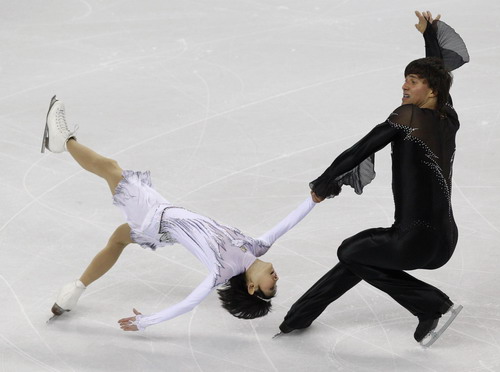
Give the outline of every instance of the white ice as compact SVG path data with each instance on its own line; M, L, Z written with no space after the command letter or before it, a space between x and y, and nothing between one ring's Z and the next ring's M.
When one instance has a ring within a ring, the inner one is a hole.
M497 0L389 1L355 0L216 0L78 0L0 1L0 371L500 371L500 223L499 112L500 6ZM465 38L472 61L456 72L452 93L461 121L454 172L453 205L461 236L455 253L445 267L431 271L418 270L412 274L442 289L465 309L433 348L424 351L411 337L417 320L386 295L363 283L332 304L308 330L272 339L291 304L337 261L336 249L343 239L368 227L391 226L393 210L388 147L376 155L377 177L361 197L346 187L339 198L321 203L302 223L276 243L265 258L273 263L281 278L273 313L256 321L239 321L220 308L215 292L193 312L138 333L120 331L116 320L131 315L133 306L145 313L155 312L181 300L205 277L205 269L183 247L175 246L152 252L131 244L110 273L89 287L75 310L47 326L51 306L61 285L78 277L123 218L112 204L106 184L96 177L81 170L68 154L39 154L48 100L56 93L66 104L68 122L79 125L78 139L130 169L151 170L155 187L171 201L258 236L306 198L309 181L318 176L342 150L351 145L401 103L402 68L411 60L423 56L423 39L414 27L414 8L437 12Z

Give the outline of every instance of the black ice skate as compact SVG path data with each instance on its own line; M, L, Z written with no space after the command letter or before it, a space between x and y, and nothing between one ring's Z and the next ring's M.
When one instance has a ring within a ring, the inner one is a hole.
M414 336L417 342L418 342L425 348L430 347L444 332L451 324L463 308L463 306L459 305L455 307L455 305L451 305L447 312L446 312L442 318L425 320L420 321L415 332ZM438 328L440 321L440 319L442 323L444 317L449 317L443 325Z

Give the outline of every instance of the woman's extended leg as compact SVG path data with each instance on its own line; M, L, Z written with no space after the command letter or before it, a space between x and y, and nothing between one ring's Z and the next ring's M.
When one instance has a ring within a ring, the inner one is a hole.
M77 142L73 132L70 132L66 123L64 104L53 96L49 108L42 146L42 153L47 149L52 152L57 153L67 150L71 155L84 169L105 179L113 195L117 186L122 179L122 170L116 161L100 155L89 148ZM65 311L70 311L76 304L79 298L87 286L105 274L116 262L126 245L132 242L130 235L131 229L126 223L117 228L110 238L106 247L97 254L79 279L67 284L62 288L51 311L56 315L60 315Z
M130 235L130 228L128 224L124 224L119 226L111 236L106 246L95 256L80 278L80 281L86 286L90 285L93 282L98 279L108 271L116 262L126 246L132 242Z
M132 242L130 235L130 228L126 223L117 228L110 238L106 247L97 254L81 276L79 280L73 281L67 284L61 289L52 309L53 314L57 316L65 312L73 309L86 288L86 287L106 273L116 262L125 247Z

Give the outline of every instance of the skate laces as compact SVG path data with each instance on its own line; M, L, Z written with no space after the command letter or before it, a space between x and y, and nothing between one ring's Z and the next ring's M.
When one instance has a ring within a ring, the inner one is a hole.
M70 132L69 131L65 117L65 111L64 106L57 108L56 117L56 125L58 130L66 132Z
M79 128L80 127L76 124L73 130L74 131L70 131L67 124L65 117L65 110L64 106L57 108L56 117L56 125L58 130L69 138L73 137L76 133Z

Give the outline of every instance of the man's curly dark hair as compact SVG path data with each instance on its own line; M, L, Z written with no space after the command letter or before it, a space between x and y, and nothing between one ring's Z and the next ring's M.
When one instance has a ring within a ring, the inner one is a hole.
M416 74L419 78L427 80L428 87L437 93L437 110L441 111L448 100L449 94L453 79L451 72L446 69L441 59L436 57L427 57L415 60L409 63L405 69L404 73L405 77L411 74Z

